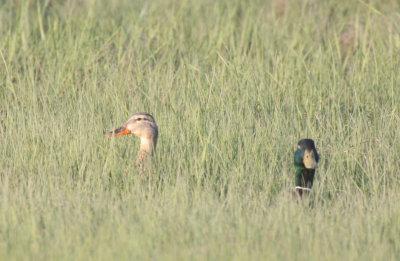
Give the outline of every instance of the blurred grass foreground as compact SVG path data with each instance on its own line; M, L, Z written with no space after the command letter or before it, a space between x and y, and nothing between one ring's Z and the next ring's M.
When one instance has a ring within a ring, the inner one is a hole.
M44 1L16 0L0 2L0 260L399 260L400 256L400 52L400 1L254 0L155 0L149 1L113 0L50 0ZM139 143L132 135L105 139L102 134L120 125L134 112L150 112L159 125L159 139L152 169L145 176L136 174L135 159ZM299 203L292 198L294 175L292 157L298 140L307 137L314 138L321 158L312 196Z

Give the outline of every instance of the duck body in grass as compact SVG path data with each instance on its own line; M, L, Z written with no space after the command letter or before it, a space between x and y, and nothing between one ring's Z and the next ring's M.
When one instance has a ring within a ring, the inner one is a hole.
M304 194L311 192L312 187L315 173L318 166L319 156L315 146L314 140L310 139L301 139L297 145L297 149L294 153L295 180L295 188L297 193L300 197Z

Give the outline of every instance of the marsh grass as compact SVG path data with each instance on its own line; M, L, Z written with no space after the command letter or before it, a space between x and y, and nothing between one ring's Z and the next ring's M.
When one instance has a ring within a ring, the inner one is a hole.
M153 1L0 1L0 260L267 260L397 260L400 256L399 171L400 167L399 4L395 1L238 1L157 0ZM102 134L124 122L132 112L151 112L158 123L160 134L153 168L145 179L135 173L135 158L139 141L127 136L107 140ZM313 194L303 202L293 201L291 193L293 179L292 154L298 140L306 137L315 139L321 158ZM350 41L342 40L347 31Z

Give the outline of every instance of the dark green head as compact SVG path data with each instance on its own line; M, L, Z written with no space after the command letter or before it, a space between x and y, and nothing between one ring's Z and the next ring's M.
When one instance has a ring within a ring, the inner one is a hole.
M294 158L294 165L297 167L301 167L305 169L313 169L317 168L319 157L317 150L316 150L314 141L311 139L303 139L298 142L297 146L297 150L295 151Z
M299 141L297 145L297 149L308 150L314 150L316 152L315 144L313 140L311 139L303 139Z

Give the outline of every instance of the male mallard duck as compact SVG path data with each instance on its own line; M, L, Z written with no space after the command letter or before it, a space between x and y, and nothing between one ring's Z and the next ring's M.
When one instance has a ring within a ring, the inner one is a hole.
M312 186L316 168L318 167L319 156L315 147L314 141L311 139L303 139L298 142L297 149L294 154L295 177L295 181L296 191L300 197L305 191L310 192Z
M132 134L140 138L140 146L137 158L138 171L144 170L146 163L147 159L152 155L155 149L157 143L158 133L158 128L153 116L147 113L136 113L129 118L125 124L118 128L105 134L106 137L120 136L126 134Z

